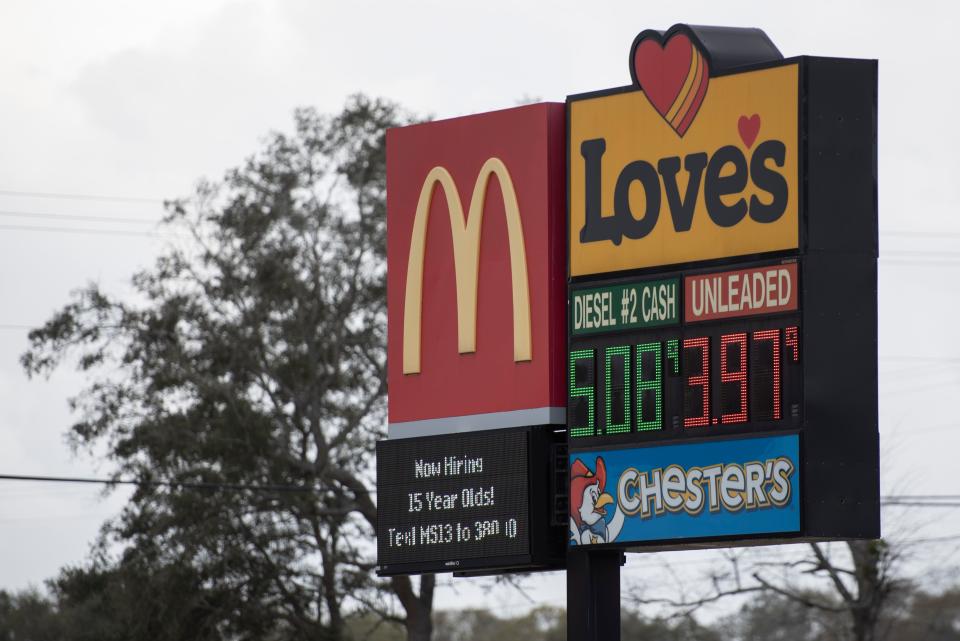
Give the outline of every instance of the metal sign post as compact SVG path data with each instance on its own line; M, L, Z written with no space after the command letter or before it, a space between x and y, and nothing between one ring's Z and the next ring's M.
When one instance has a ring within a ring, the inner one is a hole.
M620 568L625 562L624 553L615 550L591 551L583 549L571 549L567 555L567 638L586 641L619 641L621 637L620 622Z

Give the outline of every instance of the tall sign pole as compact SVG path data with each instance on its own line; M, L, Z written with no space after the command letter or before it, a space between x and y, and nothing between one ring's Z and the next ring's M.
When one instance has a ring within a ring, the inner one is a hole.
M877 223L876 152L877 66L875 61L783 55L759 29L677 25L664 32L642 31L629 49L629 85L568 97L566 104L544 103L391 130L387 134L389 438L378 444L378 572L382 575L446 572L462 575L566 569L569 640L619 639L620 569L628 552L874 538L880 535L877 405Z

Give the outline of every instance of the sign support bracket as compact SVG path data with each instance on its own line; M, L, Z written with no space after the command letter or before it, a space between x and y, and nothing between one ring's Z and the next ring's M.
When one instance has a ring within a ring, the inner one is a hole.
M575 546L567 550L567 639L571 641L620 641L620 568L626 561L624 552L617 550L587 551Z

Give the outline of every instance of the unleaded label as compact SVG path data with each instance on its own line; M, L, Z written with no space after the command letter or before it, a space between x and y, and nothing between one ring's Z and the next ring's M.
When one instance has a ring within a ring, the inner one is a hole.
M570 307L572 335L577 335L673 325L679 323L679 278L621 284L600 288L577 290L571 293Z
M685 322L692 322L772 313L796 310L798 306L797 263L789 263L748 269L696 275L685 277Z

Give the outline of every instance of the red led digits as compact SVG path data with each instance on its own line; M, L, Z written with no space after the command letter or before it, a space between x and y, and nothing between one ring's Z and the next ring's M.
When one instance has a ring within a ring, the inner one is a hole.
M781 420L781 404L780 343L779 338L781 330L775 329L752 332L752 339L755 343L763 341L771 341L772 360L770 373L772 389L772 420ZM787 343L790 344L789 329L788 334ZM797 340L794 336L794 346Z
M700 374L687 376L687 388L684 394L685 404L685 410L695 406L695 387L701 387L701 414L697 416L687 416L687 411L684 412L685 416L683 422L684 428L706 426L710 422L709 366L709 337L700 337L683 340L683 350L700 350ZM684 364L685 371L695 371L696 367L688 367Z
M799 348L798 327L793 326L785 328L785 334L786 338L785 341L787 346L792 349L792 359L795 363L799 361Z
M733 383L739 385L739 411L721 414L721 423L725 424L742 423L747 421L747 371L746 362L747 340L746 333L721 335L720 348L721 384ZM730 361L728 354L730 346L739 347L739 354L737 358L737 371L730 371Z

